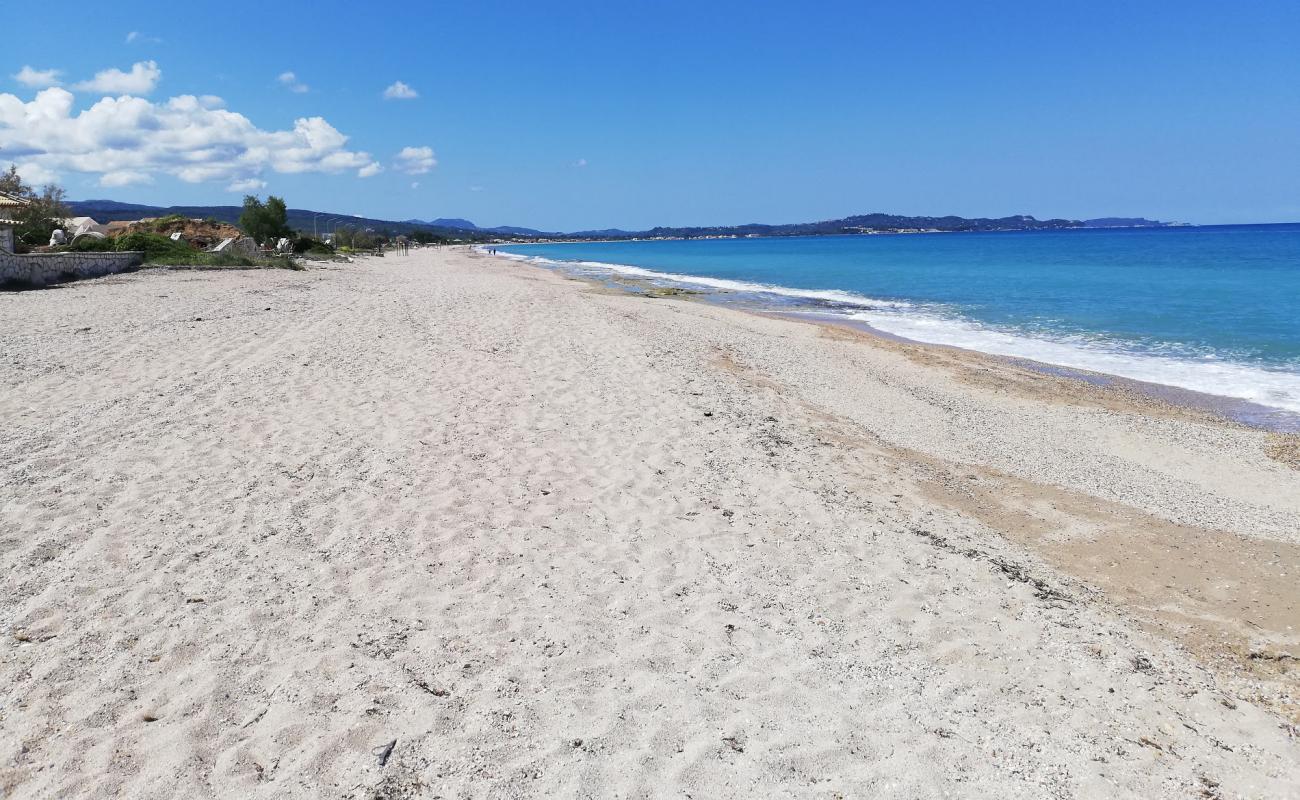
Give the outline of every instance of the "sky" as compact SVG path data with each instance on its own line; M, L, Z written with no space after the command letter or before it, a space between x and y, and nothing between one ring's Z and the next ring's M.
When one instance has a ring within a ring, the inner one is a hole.
M57 181L72 199L104 198L157 205L237 205L245 193L282 195L291 207L398 220L446 217L555 230L813 221L863 213L1053 217L1140 216L1205 224L1300 221L1300 8L1295 0L1223 2L774 2L770 1L464 2L171 3L60 3L57 24L13 0L0 0L5 43L0 52L0 164L16 163L29 182Z

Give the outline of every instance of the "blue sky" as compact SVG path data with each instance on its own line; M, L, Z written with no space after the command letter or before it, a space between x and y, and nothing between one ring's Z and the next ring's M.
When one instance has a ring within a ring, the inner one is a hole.
M57 178L75 199L98 197L165 205L238 203L243 190L283 195L291 206L397 219L460 216L484 225L511 224L553 229L803 221L863 213L1065 216L1134 215L1201 222L1300 221L1300 2L985 2L666 2L172 3L60 4L58 27L36 14L8 15L0 71L0 160L16 160L34 179ZM400 81L418 96L386 99L383 92Z

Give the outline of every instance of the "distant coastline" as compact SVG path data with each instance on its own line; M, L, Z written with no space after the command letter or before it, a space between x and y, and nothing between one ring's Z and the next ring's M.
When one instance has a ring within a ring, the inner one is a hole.
M910 234L921 233L1048 231L1080 229L1181 227L1189 223L1157 221L1141 217L1102 217L1084 220L1054 218L1041 220L1025 214L998 218L947 216L914 216L874 213L813 222L770 224L756 223L726 226L657 226L648 230L600 229L563 232L512 226L481 227L463 218L388 220L332 212L290 208L287 213L289 226L304 233L318 234L332 225L354 226L393 236L423 231L450 241L475 242L504 241L512 242L794 237L799 236ZM69 201L73 215L93 218L100 223L177 215L199 219L211 219L234 224L242 211L242 206L153 206L106 200Z

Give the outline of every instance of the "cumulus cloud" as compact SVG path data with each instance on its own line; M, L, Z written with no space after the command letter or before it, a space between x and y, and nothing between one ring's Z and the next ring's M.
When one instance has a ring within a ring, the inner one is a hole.
M262 180L254 178L239 180L234 181L227 186L227 190L232 192L241 193L256 192L266 187L267 183Z
M69 171L99 175L102 186L123 186L163 174L193 183L214 181L249 187L267 171L282 173L337 173L356 169L359 175L374 174L380 167L369 153L347 149L348 138L321 117L298 118L290 130L263 130L241 114L225 109L220 97L183 95L156 103L140 97L104 97L85 110L74 110L75 97L65 89L55 87L42 90L29 103L12 94L0 93L0 152L51 179L56 172Z
M420 182L416 181L415 181L411 183L411 189L414 190L418 189L420 185Z
M154 61L134 63L129 73L113 68L98 72L93 79L75 84L73 88L79 91L121 95L146 95L152 92L161 78L162 73Z
M100 186L110 188L127 186L136 184L151 183L152 179L148 173L136 170L119 170L103 174L98 182Z
M55 182L58 177L56 173L34 162L25 162L16 165L19 175L28 186L38 186Z
M13 77L16 81L32 88L45 88L59 84L59 76L62 71L54 69L39 70L25 64Z
M305 93L311 90L309 86L299 81L295 73L291 71L287 71L280 74L277 79L279 83L295 93Z
M394 161L396 168L408 174L414 175L427 173L433 169L437 164L433 149L426 146L420 147L405 147L397 155Z
M384 90L383 97L389 100L405 100L419 98L418 92L410 86L400 80L395 82Z
M358 177L365 178L371 177L383 171L383 167L377 162L372 162L360 168L358 172Z

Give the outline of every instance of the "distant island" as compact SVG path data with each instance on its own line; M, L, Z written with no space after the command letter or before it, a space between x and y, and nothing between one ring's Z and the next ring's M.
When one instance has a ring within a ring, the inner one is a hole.
M347 225L393 235L423 231L443 239L461 241L532 240L647 239L720 238L835 235L858 235L957 232L1028 231L1126 227L1168 227L1184 224L1129 217L1105 217L1085 220L1053 219L1042 220L1026 215L992 218L968 218L957 216L910 216L876 213L805 223L683 227L662 226L640 231L609 229L560 232L513 226L483 228L464 218L412 219L397 221L302 209L288 209L289 226L304 233L324 234L336 226ZM92 217L101 223L176 215L199 219L211 219L234 224L242 211L242 206L180 206L160 207L105 200L86 200L67 203L75 215Z
M1186 226L1188 223L1172 222L1162 222L1139 217L1104 217L1084 221L1084 227L1095 228L1136 227L1140 228L1161 227L1173 227Z

